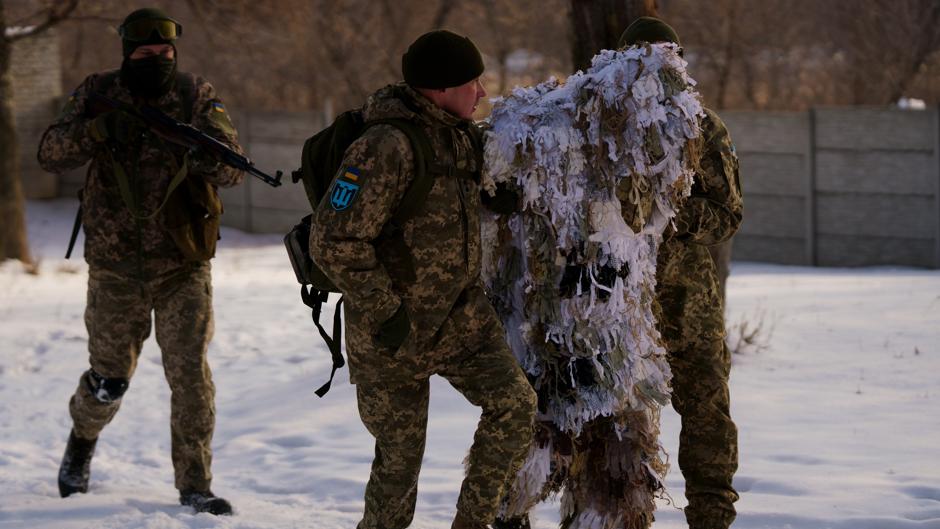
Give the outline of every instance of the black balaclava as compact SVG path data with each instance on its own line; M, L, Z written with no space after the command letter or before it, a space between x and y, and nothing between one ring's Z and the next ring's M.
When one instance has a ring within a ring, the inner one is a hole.
M175 38L164 38L155 28L146 38L135 40L122 35L123 60L120 72L120 78L122 82L134 96L150 99L156 99L170 91L175 83L177 68L177 50L175 46ZM130 56L137 47L149 44L170 44L174 49L174 57L171 59L161 55L131 60ZM142 20L174 20L163 11L155 8L145 8L133 12L122 22L122 28L131 23Z

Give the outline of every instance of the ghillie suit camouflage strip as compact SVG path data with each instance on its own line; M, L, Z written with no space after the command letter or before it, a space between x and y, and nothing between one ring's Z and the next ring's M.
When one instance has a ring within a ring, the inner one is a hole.
M484 221L484 279L505 328L510 346L538 393L541 427L527 460L502 507L503 519L524 514L542 499L563 489L562 527L581 529L617 529L648 526L667 466L658 440L660 407L669 401L670 372L653 316L657 249L682 199L689 194L700 142L698 121L704 110L675 45L660 44L621 51L602 50L586 72L579 72L561 83L553 79L531 88L518 88L495 105L486 144L484 186L492 191L499 184L517 189L523 198L523 212Z

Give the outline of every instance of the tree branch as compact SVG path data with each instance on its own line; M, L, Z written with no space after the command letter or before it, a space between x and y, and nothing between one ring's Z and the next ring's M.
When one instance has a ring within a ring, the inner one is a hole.
M432 22L431 29L439 29L443 27L449 15L458 2L460 0L441 0L438 6L438 8Z
M9 42L13 42L25 38L37 35L45 31L68 18L78 5L79 0L66 0L64 4L60 4L61 9L56 10L56 6L52 6L45 10L45 17L43 21L36 25L17 33L10 35L4 34L3 38Z

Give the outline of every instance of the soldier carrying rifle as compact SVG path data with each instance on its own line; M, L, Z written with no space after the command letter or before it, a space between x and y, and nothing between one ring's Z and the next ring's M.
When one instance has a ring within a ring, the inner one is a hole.
M231 163L242 154L236 132L220 99L206 80L177 70L178 51L175 45L183 26L159 9L140 9L130 14L119 27L124 52L121 69L89 75L72 94L62 112L44 134L37 154L42 168L60 173L90 162L81 199L86 240L83 254L89 265L89 284L85 320L89 337L90 368L82 374L69 406L73 424L59 473L59 487L62 497L88 490L90 466L98 436L115 415L135 369L143 342L150 334L152 313L171 396L172 458L180 503L211 514L231 514L231 504L211 493L211 443L215 422L214 387L205 353L214 330L209 259L214 255L221 209L217 188L238 185L244 174ZM218 141L217 149L179 145L133 109L147 109L190 125ZM123 104L100 113L89 102L92 94Z

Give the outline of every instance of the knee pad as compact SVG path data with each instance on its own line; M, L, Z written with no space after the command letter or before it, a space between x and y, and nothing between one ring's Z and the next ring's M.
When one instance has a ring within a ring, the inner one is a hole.
M86 382L91 393L98 401L108 404L119 401L128 388L129 382L128 378L108 378L101 375L93 370L89 370L86 378Z

